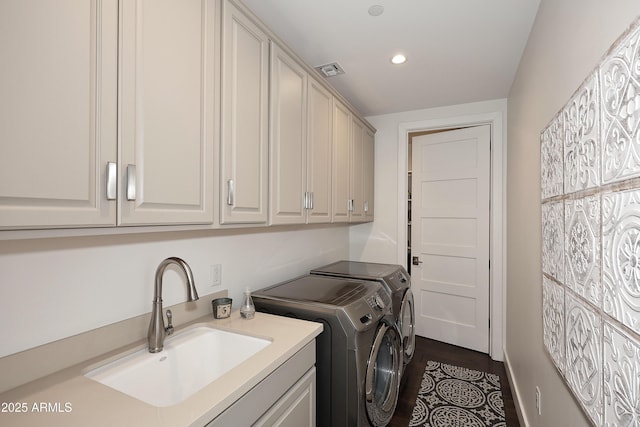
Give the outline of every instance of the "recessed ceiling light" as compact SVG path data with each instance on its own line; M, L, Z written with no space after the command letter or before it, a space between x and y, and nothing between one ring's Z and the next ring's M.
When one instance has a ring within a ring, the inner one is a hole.
M394 64L401 64L407 61L405 56L401 54L397 54L391 58L391 62Z
M384 11L384 7L381 5L372 5L368 10L369 15L374 16L380 16Z

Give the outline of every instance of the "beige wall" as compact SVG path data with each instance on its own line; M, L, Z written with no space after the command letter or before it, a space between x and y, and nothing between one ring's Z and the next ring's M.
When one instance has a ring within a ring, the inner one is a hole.
M538 14L508 99L507 175L507 307L505 357L510 366L526 425L533 427L564 426L585 426L590 425L575 402L544 350L542 332L541 308L542 292L541 288L540 187L540 133L598 63L612 44L640 14L640 2L636 0L542 0ZM535 399L535 386L540 387L542 395L542 415L537 414Z

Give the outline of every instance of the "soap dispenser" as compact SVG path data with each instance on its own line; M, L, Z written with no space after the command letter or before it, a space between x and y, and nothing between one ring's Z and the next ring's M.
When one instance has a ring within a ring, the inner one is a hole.
M240 310L241 317L245 319L252 319L255 314L255 307L251 295L250 288L245 288L244 296Z

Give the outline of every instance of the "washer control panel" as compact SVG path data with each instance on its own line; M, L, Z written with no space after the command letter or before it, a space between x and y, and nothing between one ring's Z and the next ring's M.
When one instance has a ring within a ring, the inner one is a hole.
M376 325L379 320L390 313L391 302L391 298L379 282L366 282L365 293L359 298L347 306L342 308L339 312L342 319L340 322L346 325L346 321L355 328L358 332L366 330Z
M391 280L401 285L397 286L399 287L405 287L409 281L408 277L405 274L402 270L398 270L396 273L391 276Z
M378 292L367 297L367 302L370 307L375 310L382 311L387 307L387 304Z

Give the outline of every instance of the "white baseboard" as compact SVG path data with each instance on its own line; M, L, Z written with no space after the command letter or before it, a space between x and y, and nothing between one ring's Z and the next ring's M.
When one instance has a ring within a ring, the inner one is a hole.
M513 400L516 411L521 427L529 427L529 423L527 421L526 412L521 405L519 395L520 397L519 389L516 381L511 370L510 360L508 353L505 348L503 351L505 368L511 390Z

